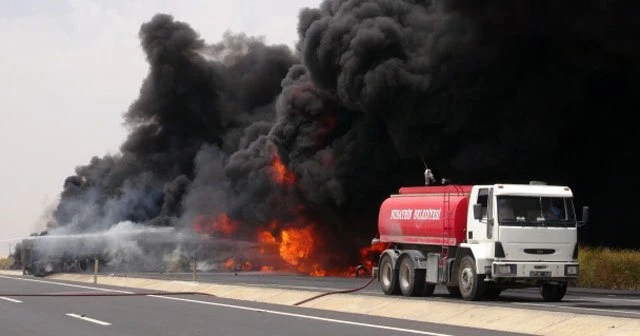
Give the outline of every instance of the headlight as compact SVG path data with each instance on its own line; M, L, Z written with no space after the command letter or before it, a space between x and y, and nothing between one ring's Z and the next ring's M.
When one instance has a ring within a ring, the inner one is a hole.
M571 275L575 276L579 274L579 266L577 265L566 265L565 268L565 275Z
M495 265L495 272L494 270L495 275L515 275L517 270L517 269L516 265L511 264L508 264L504 265Z

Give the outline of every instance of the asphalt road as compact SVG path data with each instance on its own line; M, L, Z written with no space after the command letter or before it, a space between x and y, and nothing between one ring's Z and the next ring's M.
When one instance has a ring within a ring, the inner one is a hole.
M209 296L193 295L168 296L164 295L130 296L57 296L35 297L27 294L59 294L74 295L80 292L89 294L102 293L128 293L121 290L105 286L89 286L40 279L0 276L0 335L165 335L272 335L277 336L300 335L310 336L343 335L386 335L476 336L488 334L486 330L441 325L353 314L349 314L294 307L286 307L221 299ZM520 335L515 333L491 332L491 335Z
M554 303L543 302L537 288L526 289L506 290L496 301L470 302L466 303L496 306L515 307L552 311L635 318L640 318L640 292L601 290L578 288L569 288L567 294L562 302ZM204 282L276 288L284 288L324 292L357 288L365 284L369 278L359 278L313 277L286 274L251 272L219 272L215 273L197 273L197 281ZM129 273L125 276L165 279L172 279L189 280L194 277L191 273ZM437 286L433 297L404 298L410 300L441 300L449 302L455 302L460 299L450 297L444 287ZM376 280L371 285L353 294L384 296Z

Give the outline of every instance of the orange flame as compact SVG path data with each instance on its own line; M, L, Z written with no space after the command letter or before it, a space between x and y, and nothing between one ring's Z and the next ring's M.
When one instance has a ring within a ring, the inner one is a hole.
M370 273L374 266L379 253L386 248L386 244L380 244L364 247L359 250L361 262L360 267L353 266L343 270L327 269L314 259L321 245L316 234L314 225L310 224L302 227L280 228L277 222L273 220L267 228L259 231L257 237L259 245L259 252L263 255L275 255L280 262L259 267L261 272L271 272L275 270L286 270L298 272L318 277L331 276L353 277Z
M326 271L322 269L321 269L313 271L309 274L310 276L319 277L324 277L326 275Z
M248 261L240 262L236 262L234 258L230 258L225 262L224 267L225 269L230 270L236 271L240 270L245 271L249 271L253 269L253 265Z
M371 271L375 265L376 259L380 254L382 252L388 247L388 244L378 243L370 246L364 247L360 249L360 258L362 265L366 270Z
M285 164L281 161L280 154L276 153L272 163L272 170L274 177L275 181L279 184L284 184L289 185L295 183L296 179L293 173L289 171Z
M241 270L245 271L249 271L253 269L253 265L248 261L245 261L245 262L241 264Z
M235 262L233 258L228 259L225 263L224 266L227 269L232 269L235 264Z
M220 235L224 237L228 237L232 234L237 230L237 223L234 222L224 213L217 218L218 219L212 220L206 216L198 216L194 221L193 227L196 232L203 235Z
M309 256L313 250L314 240L310 227L299 229L283 229L281 233L281 240L279 248L280 256L288 263L294 266L297 266Z
M258 252L272 261L260 261L261 264L255 266L243 257L233 258L228 259L223 265L224 269L235 271L247 271L258 270L262 272L272 272L278 270L296 272L318 277L330 276L353 277L370 274L374 267L381 252L387 248L387 244L376 244L359 249L360 265L348 267L344 269L327 268L315 258L322 255L322 243L319 239L314 224L307 224L300 227L291 227L283 228L281 223L272 220L267 227L258 230L256 238L258 245ZM223 214L215 221L207 221L205 217L200 217L194 226L197 231L203 234L218 234L228 235L236 231L237 224L229 219L227 215Z
M307 260L314 251L314 227L311 225L301 228L292 228L280 229L278 237L271 232L277 230L277 222L272 222L267 229L259 231L258 235L259 249L260 253L264 255L277 253L277 255L281 261L280 265L272 265L264 266L260 269L271 271L282 268L287 269L294 270L298 272L308 273L321 272L321 267L316 264L309 266Z
M263 255L268 253L268 250L269 246L276 245L277 243L276 239L271 232L267 231L261 231L258 233L259 251Z

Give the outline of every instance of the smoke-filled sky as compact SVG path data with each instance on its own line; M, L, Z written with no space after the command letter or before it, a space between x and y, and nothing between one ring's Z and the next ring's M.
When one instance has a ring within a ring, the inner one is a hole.
M117 152L126 135L122 116L137 96L148 68L138 35L140 25L159 12L170 13L190 24L208 41L220 41L226 30L264 37L268 43L284 43L293 47L297 37L297 14L302 7L319 5L320 0L235 1L231 0L202 1L198 0L180 1L141 0L133 2L121 0L113 1L83 0L54 1L38 0L31 1L1 0L0 5L0 38L3 50L0 63L0 152L2 156L0 167L0 241L26 235L43 228L39 219L45 209L54 204L62 189L65 178L73 174L76 166L85 164L94 156ZM8 247L1 242L0 255L8 252Z
M638 106L639 61L637 8L622 1L507 1L327 0L320 3L296 3L299 8L271 2L251 9L190 6L194 12L155 6L130 10L124 5L108 10L76 1L60 12L71 21L49 20L55 29L16 29L10 22L3 31L32 32L18 39L10 57L30 65L9 62L9 85L5 120L18 122L2 133L17 135L3 142L9 152L7 176L17 195L38 184L60 188L62 199L49 223L62 232L84 232L107 229L121 221L185 228L215 225L222 214L242 224L236 235L247 238L275 219L280 227L315 225L331 252L363 244L375 235L377 208L382 199L402 185L422 183L422 157L438 173L463 183L525 182L538 179L573 186L578 205L591 204L593 224L584 231L590 244L633 245L634 241L624 238L630 218L630 199L614 202L612 197L628 190L611 177L626 179L634 175L632 117ZM2 200L19 220L31 206L38 215L48 200L27 194L24 205L5 193ZM273 30L277 36L265 41L253 37ZM36 34L71 34L57 40ZM248 35L220 34L226 28ZM10 17L19 17L25 10L13 9ZM232 24L237 17L252 25ZM90 145L95 138L102 138L102 145ZM610 211L612 203L622 207L621 211ZM13 178L17 171L29 181ZM56 80L46 81L49 72Z

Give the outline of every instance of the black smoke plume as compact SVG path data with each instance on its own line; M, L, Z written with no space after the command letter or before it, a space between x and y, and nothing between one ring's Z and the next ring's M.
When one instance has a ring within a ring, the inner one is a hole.
M317 227L329 256L354 255L376 235L377 209L382 199L402 185L422 183L423 159L441 175L462 183L526 182L535 179L572 186L579 206L587 203L592 209L592 225L582 232L585 243L633 247L637 241L623 236L631 224L631 197L626 196L635 186L634 140L632 116L638 107L640 22L637 2L613 1L508 1L326 0L319 7L300 11L296 51L283 46L269 46L252 37L227 34L221 43L209 45L187 24L160 13L140 27L140 40L151 68L138 97L124 117L130 132L118 156L97 157L66 180L52 227L63 232L84 232L107 228L124 221L189 229L202 216L215 218L224 213L241 224L240 234L247 237L273 220L295 225L300 216ZM273 171L274 161L279 159L295 179L295 183L278 183Z

